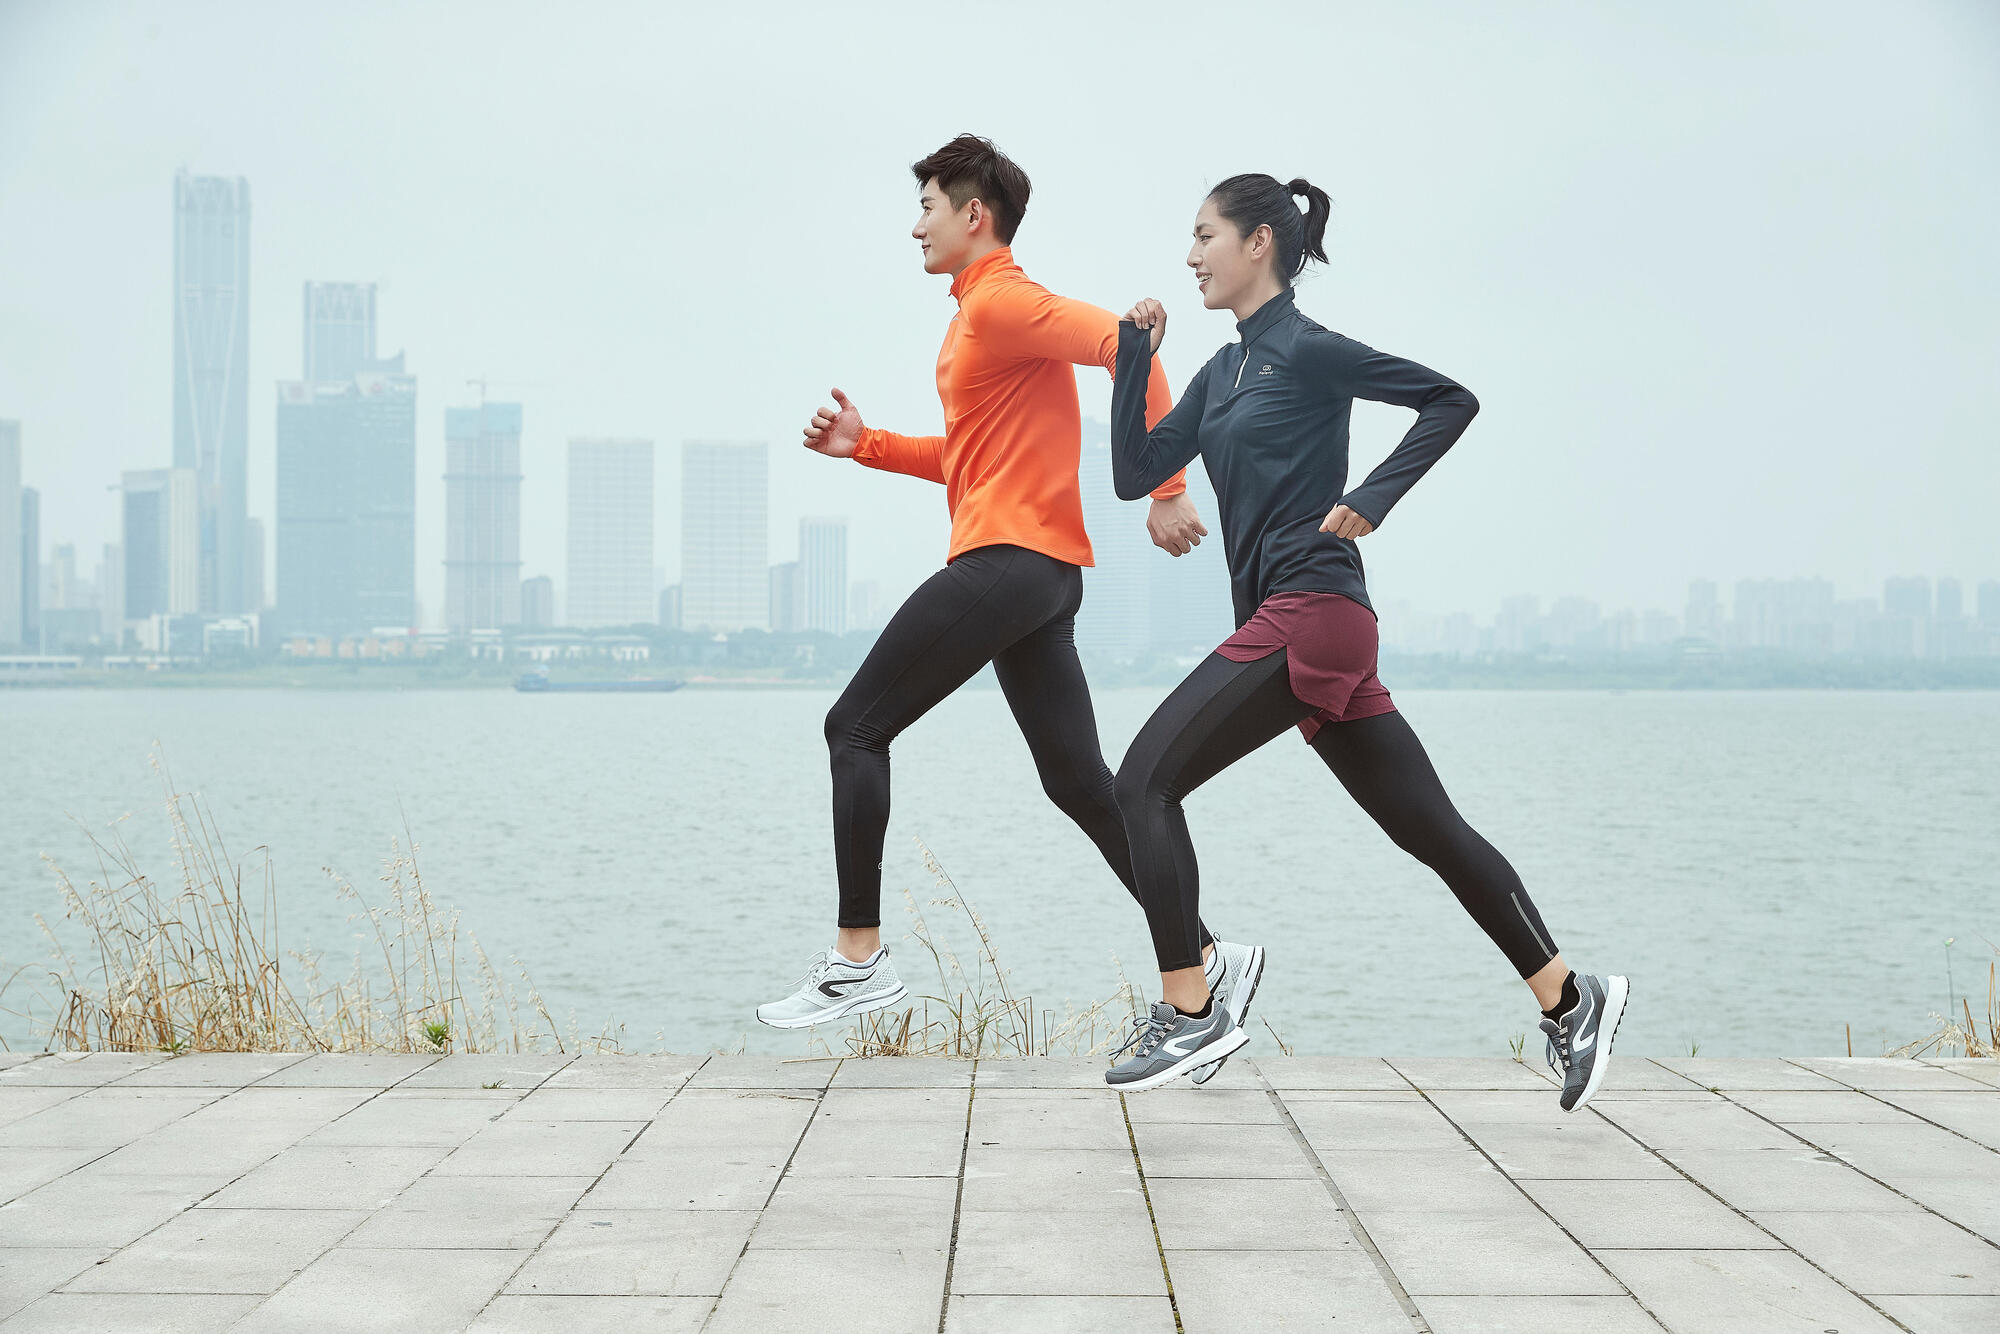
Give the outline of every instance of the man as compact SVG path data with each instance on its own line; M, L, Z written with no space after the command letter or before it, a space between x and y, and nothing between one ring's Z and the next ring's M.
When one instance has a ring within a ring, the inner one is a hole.
M1051 294L1023 274L1009 248L1031 193L1028 176L989 141L964 133L913 166L921 214L911 233L921 246L926 273L950 275L959 310L946 332L935 370L946 423L944 436L911 437L867 427L840 389L804 430L804 446L819 453L943 483L953 524L946 566L921 585L895 614L827 717L839 914L835 946L814 956L792 995L757 1008L762 1023L796 1029L894 1005L908 994L880 941L881 854L890 806L889 746L896 736L991 662L1051 800L1081 827L1128 890L1135 888L1126 833L1099 744L1088 687L1074 647L1074 618L1082 600L1082 567L1093 563L1079 493L1080 417L1072 365L1115 366L1118 319L1106 310ZM1147 527L1156 545L1183 555L1206 534L1177 474L1153 492ZM1202 942L1212 990L1246 1005L1262 966L1262 948L1216 944L1204 931ZM1145 418L1155 424L1171 406L1157 365L1151 377Z

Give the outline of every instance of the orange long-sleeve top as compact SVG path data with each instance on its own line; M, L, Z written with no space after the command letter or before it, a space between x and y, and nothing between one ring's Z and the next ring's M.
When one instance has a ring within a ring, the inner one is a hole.
M936 378L946 424L944 436L907 436L876 428L865 428L854 457L865 465L943 483L952 525L947 561L978 547L1003 543L1020 546L1081 567L1094 564L1079 489L1080 413L1073 365L1095 365L1114 370L1118 344L1118 317L1090 304L1054 295L1025 275L1004 246L967 265L951 285L960 309L948 327L937 359ZM1163 372L1155 357L1147 387L1146 418L1149 429L1172 407ZM1183 471L1150 493L1154 498L1169 498L1186 490Z

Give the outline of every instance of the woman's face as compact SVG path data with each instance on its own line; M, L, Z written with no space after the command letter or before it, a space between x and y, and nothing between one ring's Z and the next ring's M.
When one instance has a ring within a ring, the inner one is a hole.
M1232 309L1258 280L1262 270L1269 268L1272 240L1269 226L1259 226L1247 237L1240 234L1235 224L1222 217L1211 198L1200 208L1193 230L1194 241L1186 261L1194 271L1206 309Z

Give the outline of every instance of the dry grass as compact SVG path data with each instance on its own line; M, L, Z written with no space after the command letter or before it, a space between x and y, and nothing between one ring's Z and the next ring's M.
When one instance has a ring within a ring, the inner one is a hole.
M1007 1057L1102 1054L1121 1041L1139 1008L1137 992L1115 961L1121 984L1110 998L1080 1007L1066 1001L1060 1010L1036 1007L1031 997L1015 995L994 949L993 938L982 917L951 880L930 849L919 839L916 844L938 890L927 906L955 911L971 932L975 943L969 968L947 939L936 931L911 892L903 891L913 938L929 957L937 972L937 988L903 1009L878 1011L861 1016L841 1039L844 1049L837 1054L816 1038L815 1043L829 1054L875 1056Z
M1927 1055L2000 1059L2000 946L1992 946L1995 958L1988 961L1988 996L1985 1008L1985 1031L1983 1036L1967 997L1961 997L1962 1017L1932 1012L1931 1019L1938 1025L1934 1032L1894 1050L1888 1055L1912 1058Z
M82 964L39 913L35 919L49 950L47 963L15 968L0 993L20 992L23 1009L11 1009L49 1049L81 1051L306 1051L435 1053L621 1049L612 1028L584 1039L573 1021L561 1032L516 958L508 961L519 982L502 974L455 912L440 908L425 887L408 827L383 864L386 906L371 905L349 882L328 871L333 891L366 928L345 978L328 980L320 953L280 950L278 898L267 847L254 849L249 864L232 859L203 802L178 790L159 756L152 760L165 794L176 865L166 885L147 875L115 826L103 837L85 829L99 860L99 876L80 887L52 861L66 914L86 943Z

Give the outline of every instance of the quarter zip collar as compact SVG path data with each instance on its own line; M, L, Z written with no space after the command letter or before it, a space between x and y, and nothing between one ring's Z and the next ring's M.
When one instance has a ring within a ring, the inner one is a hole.
M985 276L999 269L1015 266L1010 246L1001 246L987 253L974 261L956 275L950 289L951 295L962 303L964 296Z
M1245 347L1269 328L1279 319L1295 309L1295 291L1287 286L1278 294L1268 300L1247 318L1237 323L1239 338Z

